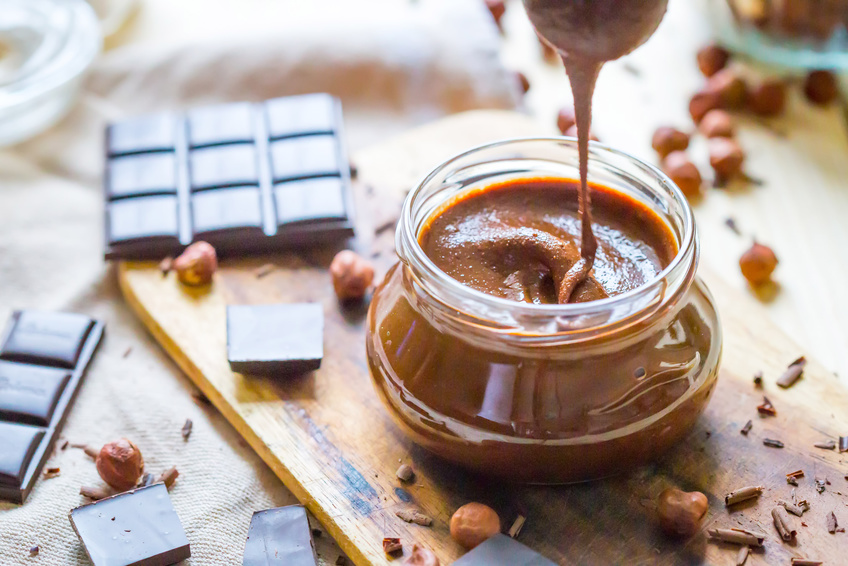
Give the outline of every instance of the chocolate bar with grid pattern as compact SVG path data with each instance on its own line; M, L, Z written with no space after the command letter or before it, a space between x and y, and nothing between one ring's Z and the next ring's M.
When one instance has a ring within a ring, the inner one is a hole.
M31 490L49 454L79 389L87 366L102 336L103 324L81 314L35 311L15 311L0 340L0 498L23 504Z
M339 100L325 93L285 97L258 103L239 102L192 109L186 115L168 114L141 116L108 126L106 145L107 160L104 179L106 259L156 259L179 253L185 246L198 239L210 242L221 255L261 252L342 239L353 235L353 205L350 184L350 168L343 140L342 114Z

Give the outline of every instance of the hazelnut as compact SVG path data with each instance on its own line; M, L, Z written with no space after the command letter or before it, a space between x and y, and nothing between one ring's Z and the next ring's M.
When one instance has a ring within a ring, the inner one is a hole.
M654 133L652 139L652 148L663 158L673 152L688 149L690 139L690 135L672 127L663 126L658 128Z
M787 97L786 86L782 81L770 79L757 84L749 90L747 103L750 110L756 114L767 117L775 116L780 114L784 111Z
M188 246L173 262L172 266L175 271L180 282L192 286L199 286L208 284L212 281L212 277L218 266L215 248L205 241L198 241Z
M713 138L709 141L709 148L710 164L714 170L718 179L724 180L728 180L738 175L742 172L742 168L745 158L745 153L735 140L728 138L717 137Z
M570 130L576 123L576 118L574 110L572 107L563 107L559 112L557 118L557 126L561 134L566 135L566 132Z
M699 125L699 129L703 135L708 138L723 137L733 137L735 132L735 125L732 117L727 111L719 109L712 109L703 118Z
M707 91L700 91L692 96L689 105L689 111L692 118L696 124L700 123L704 116L711 110L723 107L722 106L721 96L717 92Z
M473 502L460 507L453 515L450 521L450 534L455 541L467 549L472 549L492 536L500 532L501 528L499 516L492 508L480 503Z
M501 21L506 9L505 2L502 0L485 0L486 5L499 29L502 31L502 25Z
M673 488L667 488L659 495L657 508L657 512L661 529L668 535L678 537L689 537L697 533L701 522L709 507L708 500L702 492L686 492Z
M374 269L371 263L351 250L343 250L334 257L329 268L335 292L340 301L362 299L372 284L374 277Z
M697 54L697 60L698 66L703 75L707 77L711 77L724 68L725 68L730 58L730 52L723 48L713 43L700 49Z
M743 275L750 284L755 286L760 285L769 281L771 276L778 264L778 260L773 250L769 247L755 242L741 257L739 261L740 269Z
M526 94L530 89L530 83L528 79L525 74L520 71L516 71L514 72L516 80L521 89L522 94Z
M432 551L414 543L411 555L403 562L404 566L440 566L440 561Z
M829 104L835 100L839 95L839 89L835 75L829 71L821 70L811 72L806 78L804 85L804 91L805 95L809 101L815 104L824 106Z
M135 487L144 470L144 463L142 455L137 446L126 438L122 438L116 441L105 444L101 449L96 459L96 469L103 480L115 490L124 491Z
M699 195L702 183L702 178L698 169L684 151L674 151L667 156L663 162L663 170L680 189L686 197L691 197Z
M708 80L705 90L709 92L717 93L720 100L720 107L727 109L738 109L744 107L747 96L747 86L739 74L732 69L727 68L719 71Z
M563 135L576 138L578 137L578 132L577 125L575 124L567 129ZM590 130L589 139L593 141L600 141L598 137Z

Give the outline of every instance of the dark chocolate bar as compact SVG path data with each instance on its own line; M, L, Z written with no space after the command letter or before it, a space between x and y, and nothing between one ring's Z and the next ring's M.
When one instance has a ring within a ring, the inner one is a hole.
M452 566L556 566L556 563L548 559L508 536L501 534L497 534L479 545L454 562Z
M299 304L231 305L227 306L227 337L228 359L232 370L239 373L272 375L277 374L297 374L319 369L323 355L323 310L321 305L316 303Z
M69 517L73 528L79 537L85 551L94 566L164 566L173 564L190 557L190 545L179 519L172 505L167 489L163 482L126 492L71 510Z
M80 386L86 368L102 336L103 324L80 314L31 311L15 311L0 340L0 498L23 504L33 486L58 434Z
M305 508L299 505L283 507L255 512L251 520L243 560L243 566L316 566L317 558L314 548L314 543Z
M235 103L192 109L185 117L171 114L138 117L109 126L106 143L107 159L104 181L106 204L106 259L156 259L176 254L193 241L204 239L214 245L220 254L270 251L353 236L350 170L343 140L341 105L338 99L326 94L309 94L275 99L260 103Z

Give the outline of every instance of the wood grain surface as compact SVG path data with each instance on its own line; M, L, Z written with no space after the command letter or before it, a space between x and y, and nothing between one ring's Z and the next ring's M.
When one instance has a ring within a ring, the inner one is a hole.
M450 538L447 525L454 509L469 501L487 502L499 512L505 530L520 513L528 519L518 539L560 564L735 564L736 547L708 542L705 528L742 526L769 533L766 545L749 556L748 564L788 564L793 556L819 558L827 564L843 564L848 534L826 532L826 515L833 511L841 524L848 525L848 454L813 448L814 443L848 434L848 392L814 359L794 388L779 390L774 383L788 363L805 352L770 323L760 307L703 268L701 273L717 299L724 331L724 356L718 387L704 416L689 437L658 462L627 475L591 483L557 487L516 486L469 475L434 458L405 439L386 416L370 381L365 358L364 316L366 307L342 308L335 299L326 269L336 249L322 249L223 263L211 288L189 289L178 284L173 273L163 277L154 263L121 263L118 274L125 298L162 346L338 542L357 566L402 562L384 555L380 543L385 536L400 537L406 555L414 542L432 548L446 566L463 553ZM395 260L392 227L404 194L428 171L451 155L486 141L539 134L539 127L524 116L508 112L480 111L451 117L354 154L360 180L357 185L358 239L352 245L375 259L380 277ZM325 315L325 359L320 370L300 378L274 381L231 373L226 359L225 304L312 301L323 304ZM667 539L656 528L653 501L668 486L706 492L711 506L701 532L687 542ZM769 514L778 500L792 497L784 474L804 469L796 495L812 504L798 523L797 542L782 544ZM759 500L726 510L722 497L732 489L754 484L767 488ZM406 524L394 512L414 505L435 519L432 527ZM765 392L776 406L777 417L759 418L755 410ZM401 484L394 475L401 462L411 464L417 473L412 484ZM764 371L764 390L755 389L751 378L758 369ZM785 449L764 447L763 438L781 439ZM256 269L270 261L276 268L259 278ZM815 477L829 480L822 494L813 487ZM752 418L754 427L746 437L738 431Z

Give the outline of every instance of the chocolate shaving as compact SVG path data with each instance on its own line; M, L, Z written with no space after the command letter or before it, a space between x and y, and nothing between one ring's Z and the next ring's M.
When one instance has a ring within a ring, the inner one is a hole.
M825 490L826 480L820 478L816 478L815 481L815 486L816 490L820 493L823 493Z
M508 531L508 535L512 538L516 538L520 532L526 520L525 516L519 514Z
M432 526L433 519L416 509L404 509L396 512L396 516L409 523L414 523L423 526Z
M828 532L832 534L836 533L838 525L837 518L832 510L827 516L827 528Z
M770 400L765 396L763 396L763 403L757 407L758 412L762 415L767 416L776 416L777 414L776 410Z
M743 501L757 497L761 494L764 488L761 486L747 486L734 490L725 496L725 505L730 506Z
M126 350L124 352L122 356L124 359L128 357L132 351L132 346L128 346Z
M784 541L788 541L796 536L797 532L792 525L789 517L784 508L780 507L774 507L771 512L776 529Z
M192 432L193 424L192 419L186 419L186 420L181 430L181 434L184 441L187 441Z
M266 263L254 270L254 274L257 279L263 278L272 272L276 269L275 265L270 263Z
M804 473L803 470L799 470L785 474L788 482L794 484L792 485L797 485L797 481L793 483L789 480L792 479L797 480L797 478L804 477Z
M162 259L158 266L158 267L163 277L167 276L170 271L172 270L173 266L173 258L169 256Z
M816 443L815 442L814 447L822 449L830 450L834 450L836 447L836 442L833 440L829 440L825 442Z
M736 559L736 566L743 566L747 559L748 555L750 551L750 547L746 545L739 547Z
M787 388L790 387L800 378L807 363L805 357L801 356L790 364L781 376L777 381L777 385L783 388Z
M66 438L62 443L60 447L60 450L64 450L63 451L67 449L69 445L69 442Z
M112 495L110 492L102 488L96 487L81 486L79 493L83 496L96 501L97 500L103 499Z
M824 565L822 561L804 558L791 558L791 566L819 566Z
M848 451L848 436L840 436L839 438L838 445L838 449L839 453L842 453Z
M770 447L777 448L782 448L784 447L784 443L778 440L765 438L767 439L763 439L763 444Z
M718 529L709 529L707 532L711 539L719 540L723 542L751 546L762 546L766 537L764 533L735 528L727 529Z
M391 538L387 537L382 540L383 549L386 554L391 554L396 553L402 551L402 545L399 538Z
M741 430L741 434L746 435L749 433L753 425L752 420L748 420L747 422Z
M802 516L805 511L809 510L809 506L808 502L804 500L797 504L790 503L779 499L778 503L783 506L785 510L797 516Z

